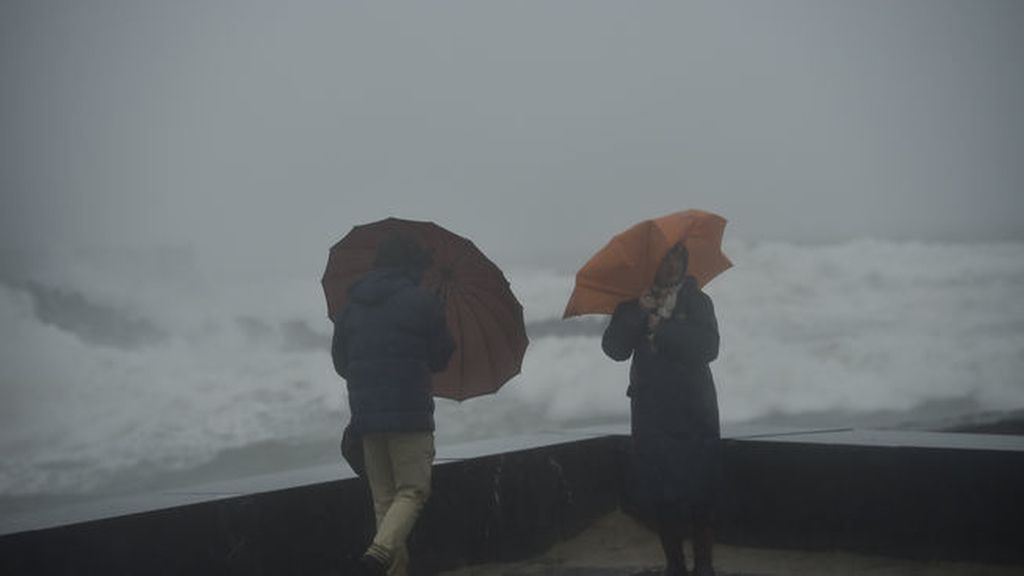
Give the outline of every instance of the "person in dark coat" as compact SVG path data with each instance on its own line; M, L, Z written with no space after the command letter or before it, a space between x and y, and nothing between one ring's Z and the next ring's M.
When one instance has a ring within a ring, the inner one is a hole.
M695 279L687 274L688 254L683 244L676 244L662 261L652 286L640 298L624 302L617 307L602 339L603 352L616 361L624 361L632 357L628 395L631 400L631 424L632 450L627 501L637 514L656 525L666 559L666 576L686 575L683 539L686 522L692 522L694 537L694 575L713 576L711 516L717 488L720 463L720 431L717 398L709 363L718 356L719 333L711 299L698 287Z
M405 576L408 563L406 541L431 490L431 468L434 456L434 408L431 375L445 369L455 348L440 298L419 284L423 273L430 265L430 255L409 237L393 236L381 243L372 270L356 282L349 291L349 303L335 320L331 354L337 373L346 380L352 420L345 434L361 440L365 471L371 489L377 525L375 539L353 570L364 574Z

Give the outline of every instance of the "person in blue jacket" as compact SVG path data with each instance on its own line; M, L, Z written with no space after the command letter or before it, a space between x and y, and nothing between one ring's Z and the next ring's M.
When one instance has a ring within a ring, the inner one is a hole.
M376 533L372 543L358 561L355 570L364 574L404 576L409 568L406 540L431 492L431 471L434 455L434 405L431 382L432 374L445 370L456 345L447 326L442 302L433 292L419 285L423 272L432 264L429 254L414 240L397 234L384 240L378 248L373 269L351 286L348 303L335 320L331 354L337 373L346 380L351 417L348 432L362 442L365 471L371 490L376 518Z

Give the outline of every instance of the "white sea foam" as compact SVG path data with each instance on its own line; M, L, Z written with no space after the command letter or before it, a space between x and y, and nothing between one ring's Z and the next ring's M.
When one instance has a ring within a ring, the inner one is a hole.
M30 290L15 282L0 285L0 388L0 495L94 493L130 477L194 469L229 451L268 443L333 445L345 415L343 386L334 374L325 345L329 329L315 273L301 279L182 271L174 278L94 266L87 262L47 270L30 280L80 294L88 302L152 324L164 337L137 345L98 343L53 322L40 322ZM832 411L856 413L911 410L929 402L969 398L977 409L1020 409L1024 401L1024 244L948 245L861 241L825 246L732 242L726 250L737 265L706 288L715 301L722 337L721 356L713 365L723 418L728 421ZM497 395L460 403L438 402L439 439L443 442L581 425L598 421L629 421L624 389L628 366L604 358L592 327L570 336L534 336L520 375ZM514 270L508 275L531 324L559 318L572 286L572 274Z

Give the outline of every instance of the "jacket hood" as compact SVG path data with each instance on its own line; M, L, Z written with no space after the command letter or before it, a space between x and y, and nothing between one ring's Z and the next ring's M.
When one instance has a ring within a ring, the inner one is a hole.
M381 268L370 271L354 284L348 291L351 299L365 305L377 305L387 302L397 293L416 286L418 281L414 274L407 270L399 268Z

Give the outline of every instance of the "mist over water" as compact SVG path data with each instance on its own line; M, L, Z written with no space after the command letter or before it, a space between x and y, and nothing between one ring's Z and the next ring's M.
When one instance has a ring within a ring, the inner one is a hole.
M0 496L110 494L141 488L163 478L186 482L208 473L226 475L336 461L339 433L348 416L343 383L334 373L329 356L329 332L317 270L304 277L206 270L182 257L169 275L144 255L126 255L114 266L86 258L54 263L50 268L0 277L0 380L7 400L0 408ZM944 417L1024 407L1024 243L938 244L861 241L824 245L731 242L725 249L736 265L706 287L715 304L722 338L721 356L713 363L723 420L893 425L920 419L923 407L945 406ZM520 375L493 396L458 403L438 400L438 439L442 443L629 420L625 392L628 364L611 362L600 352L601 317L559 321L574 280L569 273L514 269L507 274L524 307L532 341Z

